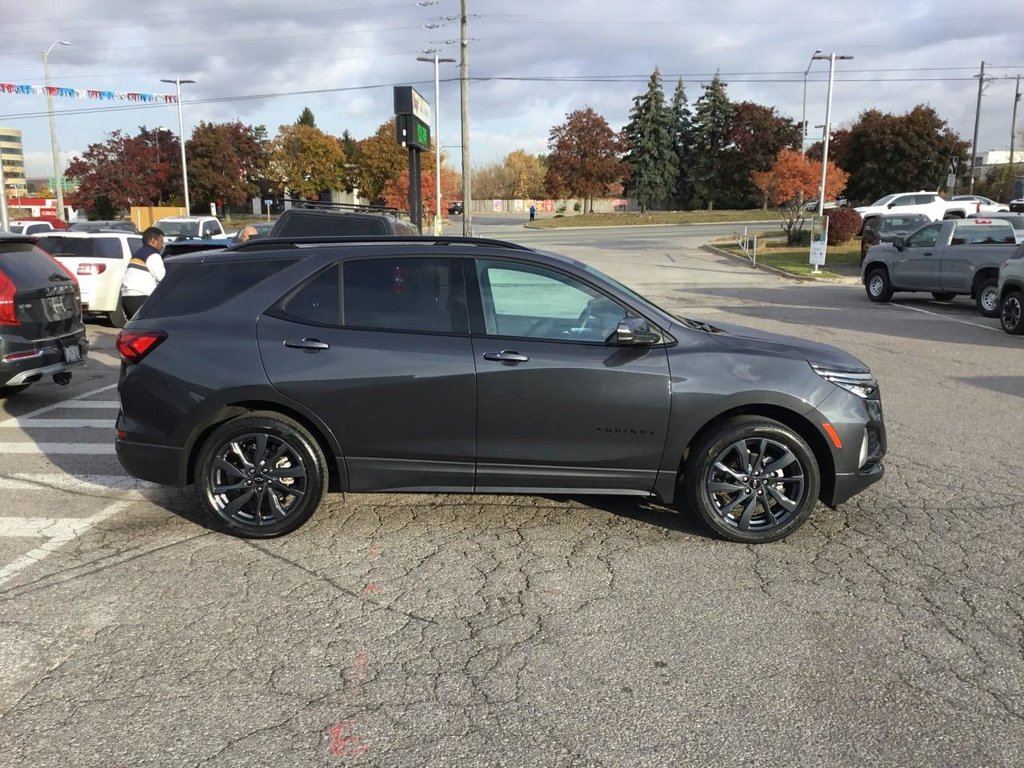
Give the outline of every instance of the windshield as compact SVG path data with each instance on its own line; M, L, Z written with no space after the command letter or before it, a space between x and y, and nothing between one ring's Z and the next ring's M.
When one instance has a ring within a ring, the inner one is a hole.
M891 194L879 199L872 203L870 207L882 206L886 205L897 197L897 194Z
M199 223L195 221L175 221L161 220L155 224L166 236L173 237L199 237Z
M632 289L597 269L587 264L577 261L575 264L588 273L593 275L613 285L629 297L633 303L649 311L651 310L676 320L685 324L690 324L692 321L668 311L654 303L637 293Z

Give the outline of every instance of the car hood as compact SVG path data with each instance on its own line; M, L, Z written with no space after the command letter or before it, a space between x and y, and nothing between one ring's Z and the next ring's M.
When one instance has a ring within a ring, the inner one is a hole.
M852 355L832 345L769 332L741 325L717 322L704 324L712 330L704 332L721 344L734 350L806 361L811 364L846 372L868 372L868 368L864 363ZM676 334L689 330L687 325L680 324L676 329Z

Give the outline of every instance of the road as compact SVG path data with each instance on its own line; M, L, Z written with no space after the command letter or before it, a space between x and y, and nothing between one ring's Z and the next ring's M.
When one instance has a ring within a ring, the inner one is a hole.
M113 329L91 324L92 356L68 388L43 384L6 403L0 417L0 649L0 766L670 766L1012 766L1024 755L1024 450L1024 346L962 299L945 305L909 295L888 306L868 303L860 286L787 280L698 249L703 240L732 228L669 227L611 230L543 231L479 217L476 231L574 255L687 316L740 323L840 345L870 364L881 382L890 446L886 478L835 512L821 506L803 529L783 542L753 548L715 540L687 513L624 499L358 494L333 495L307 526L285 539L248 543L206 529L188 490L158 488L124 478L111 449L117 368Z

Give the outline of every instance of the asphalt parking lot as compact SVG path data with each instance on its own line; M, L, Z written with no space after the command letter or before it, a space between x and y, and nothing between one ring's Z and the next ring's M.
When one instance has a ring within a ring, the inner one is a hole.
M732 228L661 227L638 230L532 231L510 220L480 218L476 234L503 237L577 256L687 317L740 323L839 345L869 363L881 382L889 440L886 478L834 512L821 506L807 525L785 541L753 548L712 539L686 512L624 499L368 494L335 495L299 532L282 539L249 543L207 529L188 490L158 488L124 477L111 446L118 367L111 328L90 324L91 359L67 389L42 384L0 407L0 766L705 766L1014 766L1024 753L1024 344L962 299L945 305L908 294L887 305L870 304L859 285L789 281L699 249L701 243Z

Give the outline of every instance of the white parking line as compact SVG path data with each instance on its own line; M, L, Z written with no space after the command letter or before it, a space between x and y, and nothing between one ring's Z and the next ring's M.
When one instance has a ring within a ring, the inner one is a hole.
M15 473L10 475L0 476L0 490L55 490L73 493L114 493L126 499L143 499L142 490L159 487L155 484L140 480L124 475L92 475L86 474L75 477L64 473Z
M88 359L119 369L121 364L121 359L101 352L96 352L90 351L88 355Z
M1000 331L1002 330L978 323L950 317L945 313L939 312L935 312L918 307L912 307L893 302L893 306L912 311L923 313L949 321L981 328L992 331Z
M0 537L45 537L46 541L0 569L0 585L4 584L26 568L41 561L65 544L84 533L98 523L120 512L128 506L129 501L116 501L94 515L86 518L0 518Z
M19 417L0 423L0 427L27 428L84 428L113 429L115 425L115 419L55 419Z
M69 400L59 405L58 408L79 409L119 409L121 403L117 400Z
M117 387L117 384L111 384L82 394L70 399L51 404L22 415L20 418L32 418L57 409L77 406L70 404L85 402L87 398L108 391ZM17 419L8 419L0 423L0 427L8 426L12 426ZM111 401L100 401L103 402L113 402Z
M66 443L2 442L0 446L0 456L7 454L30 454L63 455L77 454L88 455L103 455L116 453L114 443L80 443L76 444Z

